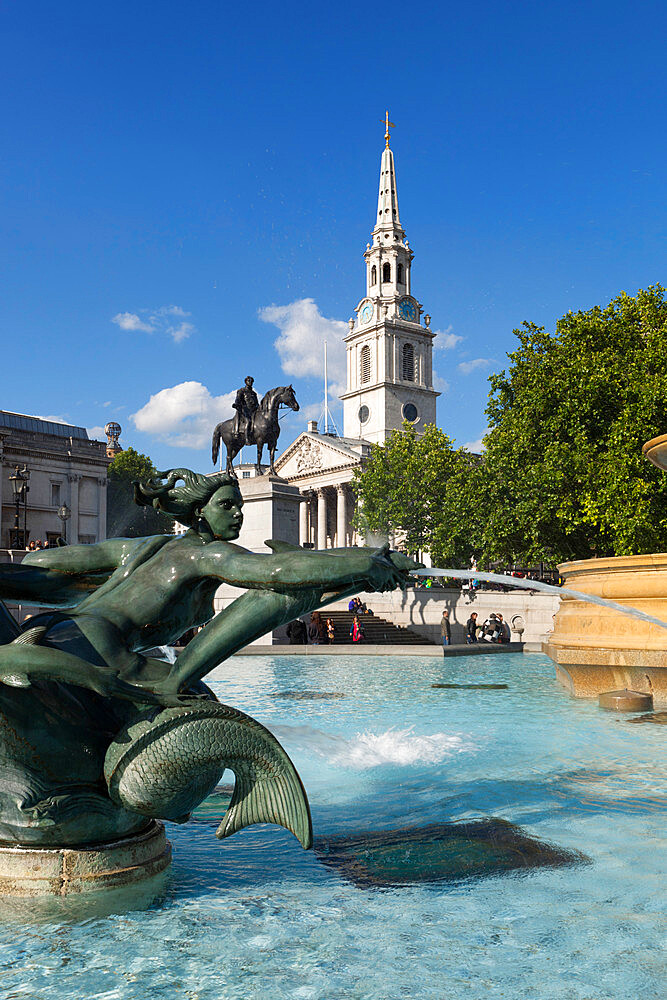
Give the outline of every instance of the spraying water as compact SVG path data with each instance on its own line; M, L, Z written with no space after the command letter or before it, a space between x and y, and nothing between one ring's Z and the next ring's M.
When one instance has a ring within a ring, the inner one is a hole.
M537 590L559 596L566 596L603 607L609 608L625 615L657 625L662 628L667 629L667 622L637 609L593 595L563 587L559 587L532 580L514 577L503 574L487 573L476 570L462 570L446 568L427 568L412 571L412 575L419 576L442 577L450 577L467 580L479 580L496 583L520 589Z

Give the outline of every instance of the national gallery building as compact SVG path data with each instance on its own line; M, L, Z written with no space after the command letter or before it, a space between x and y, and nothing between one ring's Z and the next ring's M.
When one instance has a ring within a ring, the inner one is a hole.
M107 444L89 439L85 428L6 411L0 411L0 549L26 549L30 542L38 539L45 543L56 544L58 538L65 535L70 544L91 544L106 539L107 470L112 458L107 454ZM17 466L22 478L17 480L15 470Z

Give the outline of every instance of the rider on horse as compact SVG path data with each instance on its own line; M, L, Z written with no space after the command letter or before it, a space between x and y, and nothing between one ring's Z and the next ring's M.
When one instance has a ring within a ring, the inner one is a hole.
M258 397L253 388L254 379L249 376L245 378L245 385L237 390L235 401L232 405L236 412L234 432L245 435L245 444L250 445L254 443L252 433L253 416L259 406Z

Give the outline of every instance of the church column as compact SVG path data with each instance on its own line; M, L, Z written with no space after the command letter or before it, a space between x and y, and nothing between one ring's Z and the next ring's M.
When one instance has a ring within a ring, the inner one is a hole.
M81 476L74 473L68 475L68 479L70 486L70 505L71 515L68 523L66 529L68 533L68 539L69 544L78 544L79 540L79 483Z
M326 494L324 488L317 489L317 549L322 550L326 549L327 545L327 523Z
M299 541L302 546L310 541L309 532L309 519L308 517L310 502L306 495L303 495L299 510L299 522L300 526L299 531Z
M347 544L347 498L345 485L339 485L336 487L337 497L337 538L336 543L338 547L345 547Z

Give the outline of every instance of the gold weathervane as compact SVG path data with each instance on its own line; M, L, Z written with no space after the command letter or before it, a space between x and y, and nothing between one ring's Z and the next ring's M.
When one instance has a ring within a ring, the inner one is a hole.
M389 114L386 110L384 123L385 125L385 132L386 148L389 148L389 143L390 135L389 128L396 127L393 122L389 121Z

